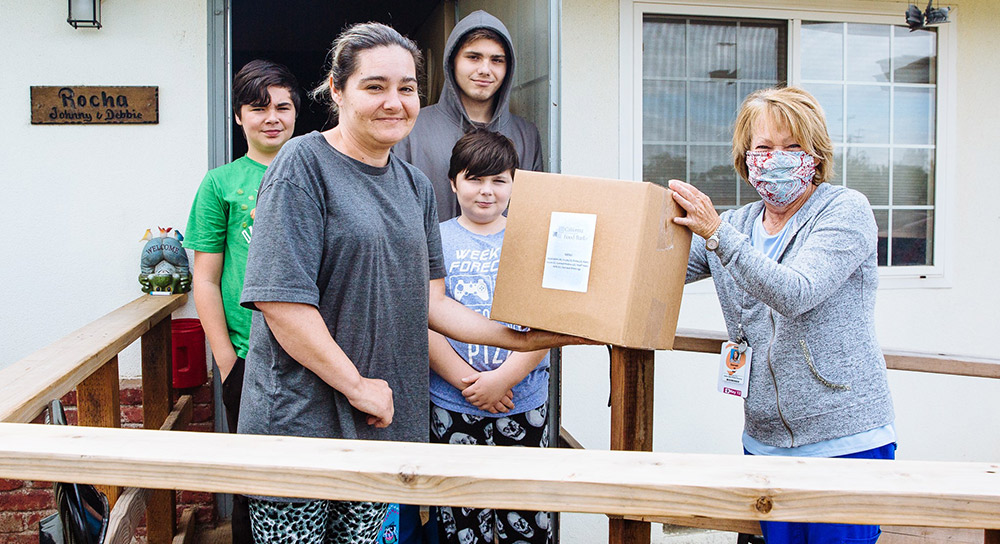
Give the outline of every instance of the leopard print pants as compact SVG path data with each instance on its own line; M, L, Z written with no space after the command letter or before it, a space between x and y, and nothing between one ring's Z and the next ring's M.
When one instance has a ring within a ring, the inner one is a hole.
M376 544L388 505L383 503L320 500L294 503L276 502L250 498L249 503L254 542L266 544Z

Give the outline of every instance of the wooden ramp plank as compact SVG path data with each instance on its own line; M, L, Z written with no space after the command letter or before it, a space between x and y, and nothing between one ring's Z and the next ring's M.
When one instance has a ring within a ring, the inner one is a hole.
M664 524L718 531L742 533L756 535L761 534L759 521L753 520L734 520L716 519L704 517L651 516L633 516L625 515L624 519L633 519Z
M999 464L736 456L466 446L153 431L146 430L86 428L0 423L0 477L188 490L343 500L369 500L434 505L464 504L469 506L631 515L826 522L1000 529L1000 468Z
M195 508L186 508L183 512L178 522L178 530L172 541L172 544L194 544L197 530L195 512Z
M983 530L967 529L951 529L920 527L897 527L883 526L879 544L984 544L984 534Z
M1000 379L1000 359L983 358L948 354L922 353L883 348L887 367L891 369L952 375ZM725 332L681 328L676 331L673 350L707 353L718 353L723 342L727 340Z
M109 520L106 540L106 544L129 544L142 517L145 513L147 501L152 491L148 489L131 487L123 489L116 505L112 510Z
M186 302L187 295L155 296L145 295L113 311L55 342L0 370L0 382L3 392L0 396L0 421L26 423L32 421L46 406L49 401L63 396L157 323Z

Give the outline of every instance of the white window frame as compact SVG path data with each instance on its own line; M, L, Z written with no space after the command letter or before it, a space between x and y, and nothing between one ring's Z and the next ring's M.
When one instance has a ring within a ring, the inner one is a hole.
M640 180L642 176L642 29L644 15L648 14L702 17L753 18L789 21L788 70L789 85L799 84L801 80L800 30L802 20L901 25L904 20L903 12L895 2L876 6L869 2L847 1L835 2L812 0L793 2L785 0L714 0L699 5L687 0L620 0L619 90L620 94L619 175L621 179ZM955 169L956 141L955 124L956 112L957 8L949 13L950 23L937 26L938 41L937 72L934 192L934 229L932 245L934 265L928 266L910 266L880 267L880 288L947 288L953 286L948 273L952 261L950 224L956 175Z

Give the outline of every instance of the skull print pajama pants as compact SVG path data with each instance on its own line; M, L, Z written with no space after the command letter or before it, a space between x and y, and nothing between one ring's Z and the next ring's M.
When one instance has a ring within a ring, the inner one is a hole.
M550 544L552 540L549 512L510 510L480 509L452 506L437 508L439 540L441 544L494 544L494 534L500 544L524 543L529 544ZM542 447L548 447L547 404L523 413L511 415L499 414L495 417L487 417L451 411L431 404L431 443Z

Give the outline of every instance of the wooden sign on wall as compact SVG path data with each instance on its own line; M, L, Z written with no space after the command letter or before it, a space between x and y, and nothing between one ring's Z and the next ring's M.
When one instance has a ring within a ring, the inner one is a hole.
M158 86L31 86L31 124L158 124Z

